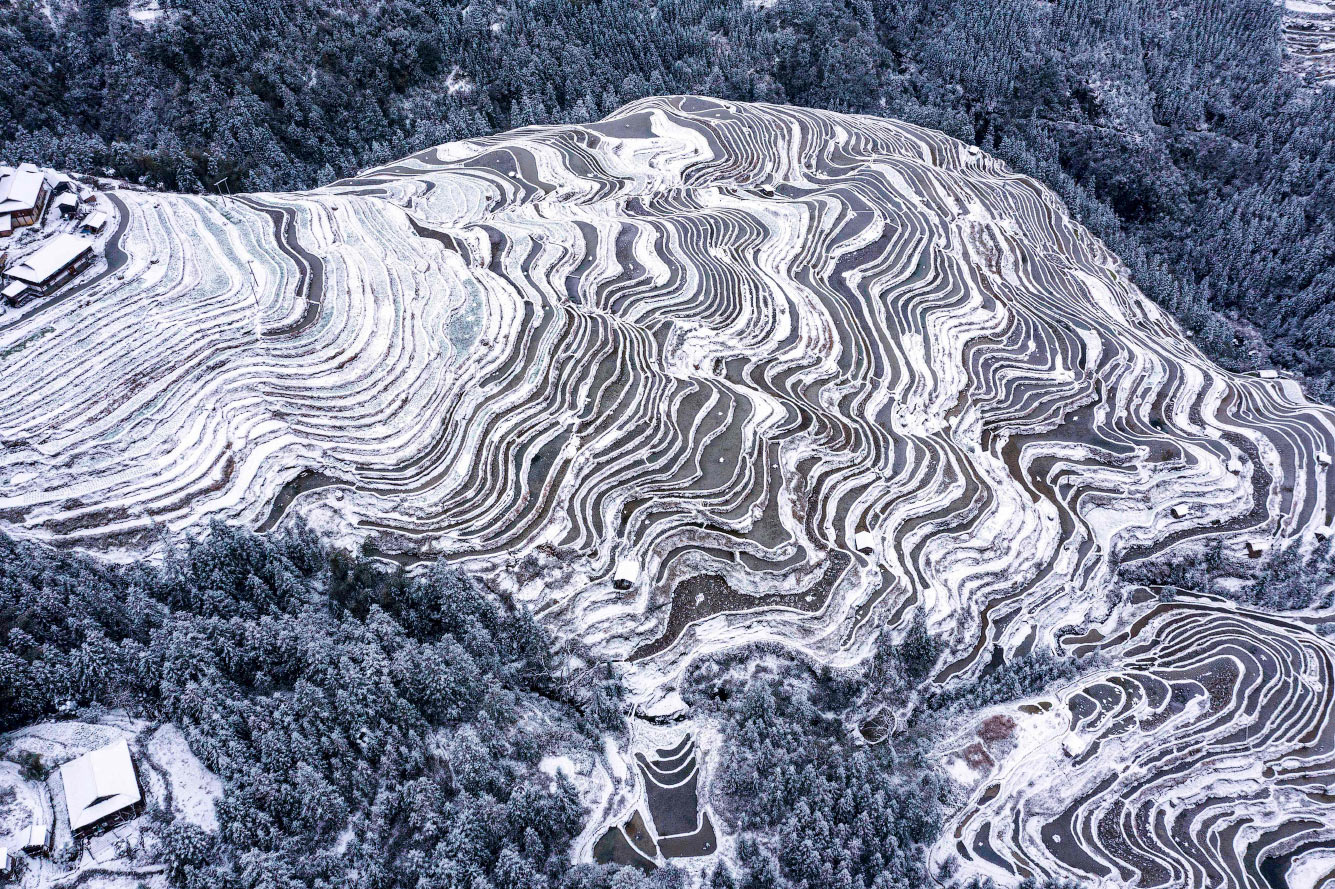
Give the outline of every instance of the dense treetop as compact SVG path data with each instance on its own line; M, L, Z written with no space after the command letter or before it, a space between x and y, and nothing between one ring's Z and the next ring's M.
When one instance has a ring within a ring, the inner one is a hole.
M162 824L163 856L173 884L190 887L404 886L527 889L560 885L605 886L613 873L599 868L570 869L569 844L587 817L574 787L562 777L553 783L536 767L543 754L598 747L597 681L573 695L561 690L546 637L526 613L505 607L468 578L442 567L415 579L327 550L310 533L296 532L266 538L215 525L206 540L191 541L159 568L111 566L0 536L0 731L47 718L111 706L181 725L195 754L224 780L217 836L183 822Z

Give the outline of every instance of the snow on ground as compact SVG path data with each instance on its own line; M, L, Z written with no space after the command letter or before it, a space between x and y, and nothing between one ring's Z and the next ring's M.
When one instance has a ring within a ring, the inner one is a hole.
M0 317L0 376L24 382L0 391L0 515L8 532L132 560L214 517L264 531L303 516L346 542L413 562L448 555L534 610L556 638L580 641L593 658L625 662L630 699L663 727L682 715L674 692L693 658L751 643L775 643L836 667L856 663L920 612L952 649L941 679L977 674L983 657L1099 630L1099 638L1146 631L1112 579L1118 566L1177 546L1221 539L1231 546L1330 548L1315 532L1335 519L1335 412L1305 400L1289 379L1232 374L1209 363L1172 320L1134 288L1124 266L1043 187L949 137L897 121L689 96L637 101L597 124L543 127L432 149L311 192L220 197L109 192L118 215L101 264L66 294ZM1005 776L1064 777L1043 799L1079 787L1091 812L1115 808L1123 797L1082 783L1145 753L1113 720L1072 724L1066 752L1033 759L1024 719L1009 747L980 738L957 751L974 773L998 767L999 797L1026 792ZM960 828L979 848L962 851L1002 872L1033 848L1051 872L1081 877L1075 859L998 825ZM637 767L614 738L587 779L606 819L634 805ZM1183 784L1210 806L1209 769L1254 781L1235 760L1183 765ZM1246 842L1310 804L1296 798L1254 805ZM1277 645L1262 616L1216 616L1236 637ZM1265 689L1302 685L1318 704L1327 689L1255 667ZM1183 730L1198 714L1185 706L1141 733ZM1208 604L1181 601L1152 631ZM1146 802L1169 809L1182 802L1156 785ZM1118 692L1101 690L1083 706L1101 714ZM522 583L512 569L532 558L545 567ZM1212 688L1179 690L1192 699L1230 687L1223 674ZM1280 756L1281 738L1254 755Z
M166 774L172 811L178 818L194 824L210 832L217 831L216 803L223 793L222 782L217 776L205 768L189 748L184 735L175 725L169 723L163 725L148 738L146 750L155 767Z
M591 814L582 834L574 843L575 849L590 848L596 837L593 832L596 825L601 824L609 807L613 804L625 782L623 765L623 777L614 776L607 759L581 751L577 754L548 755L540 762L539 769L552 778L553 786L557 774L563 774L576 787L582 806Z
M592 816L573 846L576 860L609 860L595 857L595 849L612 834L637 844L640 853L659 865L669 862L700 877L712 870L721 853L730 863L734 841L725 834L709 803L713 763L722 738L712 720L696 717L658 721L635 716L629 720L630 734L624 739L605 737L602 763L614 777L601 806L594 808ZM690 808L685 797L668 798L688 787L696 808ZM662 788L675 788L670 794L661 795Z
M1299 399L1283 381L1232 375L1208 364L1172 322L1128 283L1124 268L1046 190L948 137L893 121L678 96L637 102L599 123L542 128L440 147L310 192L219 197L114 190L105 197L119 212L104 264L74 285L76 293L0 319L0 375L26 382L0 393L0 438L21 444L0 451L0 513L9 532L133 559L213 517L264 530L303 516L344 543L413 560L458 555L462 568L511 586L558 638L577 637L597 659L624 660L635 702L672 716L673 691L691 658L749 642L775 642L839 667L865 658L883 628L922 609L959 655L1054 640L1060 627L1103 620L1112 608L1104 588L1120 555L1194 537L1247 534L1310 546L1310 526L1330 521L1332 470L1314 459L1335 435L1335 413ZM503 580L511 565L541 555L556 567L529 583ZM658 210L666 194L689 210ZM844 177L850 156L866 176Z
M639 711L645 717L658 719L683 715L688 707L677 690L673 689L655 701L638 709Z
M149 26L155 25L163 19L166 13L159 0L132 0L128 13L129 17L140 25Z
M613 777L618 781L626 781L629 776L629 770L619 748L617 740L612 736L604 736L604 756Z
M50 823L52 813L50 800L42 783L25 780L21 777L19 765L11 760L0 761L0 846L14 851L21 846L29 826L34 823Z
M1335 753L1335 646L1302 624L1221 603L1184 599L1147 603L1129 629L1093 646L1103 651L1108 663L1038 699L980 714L941 747L946 770L958 778L964 802L946 826L931 856L936 864L955 858L967 873L1011 882L1013 861L1039 873L1090 881L1101 873L1121 870L1123 882L1153 883L1164 873L1197 874L1173 886L1225 885L1210 875L1290 868L1291 886L1298 877L1320 878L1311 850L1335 847L1335 801L1325 792L1307 792ZM1144 824L1162 825L1172 843L1138 829ZM1009 720L1016 727L1009 735L996 721Z
M573 760L567 756L549 756L543 758L539 764L539 770L553 779L559 774L563 774L567 779L573 779L578 773L578 769Z
M1335 850L1317 850L1301 859L1297 864L1288 871L1288 889L1319 889L1323 886L1330 886L1335 880Z
M108 715L105 722L94 723L75 721L47 722L21 728L4 736L12 755L21 752L30 752L41 756L45 766L54 767L93 750L123 739L132 740L146 724L114 713Z
M471 94L474 88L474 84L462 71L458 66L454 66L451 71L446 80L446 84L449 94L454 95L458 94L465 95Z

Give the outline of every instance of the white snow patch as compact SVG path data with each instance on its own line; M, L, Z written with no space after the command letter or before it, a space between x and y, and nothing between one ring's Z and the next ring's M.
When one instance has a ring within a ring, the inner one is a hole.
M163 18L164 12L158 0L149 0L149 2L140 4L133 4L128 14L131 19L142 25L153 25Z
M629 771L625 762L621 755L617 742L611 735L604 736L604 755L613 776L618 781L624 781L628 779Z
M462 71L457 65L452 69L446 80L446 84L447 90L450 95L470 95L474 88L474 84Z
M564 774L569 779L573 781L579 773L577 766L569 756L554 756L548 755L541 760L538 767L540 771L554 779L560 774Z
M1302 857L1297 863L1290 868L1287 875L1289 889L1314 889L1325 884L1330 875L1335 872L1335 853L1323 850Z
M201 763L191 750L179 728L170 723L162 726L148 739L147 750L155 764L165 772L171 794L173 811L177 817L210 832L216 831L218 827L215 805L222 795L223 787L221 780Z
M20 767L14 762L0 760L0 847L15 850L22 846L28 827L35 822L50 824L52 819L50 803L45 794L44 785L24 780L20 774Z
M639 710L644 716L652 718L663 718L682 714L688 709L684 700L676 690L672 691Z
M952 779L964 786L971 787L979 780L979 774L960 757L950 757L945 764L945 770Z

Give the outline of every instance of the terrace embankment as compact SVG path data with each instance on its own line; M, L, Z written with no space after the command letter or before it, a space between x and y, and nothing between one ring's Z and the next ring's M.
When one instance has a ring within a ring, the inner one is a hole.
M691 654L748 639L776 639L837 663L859 658L877 633L922 608L957 647L956 674L992 647L1054 642L1057 627L1108 615L1104 587L1114 561L1213 536L1270 548L1305 542L1331 522L1332 413L1303 400L1289 381L1235 376L1215 368L1128 281L1122 266L1040 186L944 135L886 120L680 96L634 103L601 123L528 130L439 148L315 192L230 198L117 192L116 272L89 282L79 300L53 301L0 331L0 455L0 514L13 532L127 557L214 516L265 530L300 516L406 564L443 556L498 575L521 561L539 566L514 592L560 633L579 634L601 654L646 663L646 688L665 684Z
M1285 379L1229 374L1207 361L1171 319L1135 290L1123 265L1042 186L948 136L890 120L675 96L632 103L600 123L532 128L438 148L316 191L230 198L117 192L116 271L89 281L76 300L52 300L0 330L0 518L10 532L130 559L213 517L267 530L302 517L343 541L409 564L436 558L458 561L530 606L557 636L578 636L596 657L634 661L628 680L641 701L667 694L691 657L746 642L777 641L832 665L853 663L918 611L952 648L940 678L970 674L990 653L1057 645L1074 628L1116 637L1144 603L1125 602L1112 580L1117 563L1216 538L1238 553L1330 546L1335 415ZM1061 870L1100 853L1043 851L1009 822L973 836L1012 868ZM1147 852L1143 872L1156 881L1176 865Z

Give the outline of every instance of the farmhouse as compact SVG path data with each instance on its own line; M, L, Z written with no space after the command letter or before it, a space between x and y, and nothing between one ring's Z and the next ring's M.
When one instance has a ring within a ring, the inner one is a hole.
M33 164L23 164L16 168L0 166L0 236L11 234L14 229L35 223L41 216L51 192L51 185L43 171Z
M122 740L84 755L61 766L60 773L72 832L77 836L85 836L124 818L133 816L141 806L143 798L127 742Z
M34 297L47 295L87 267L93 260L93 242L72 234L60 234L52 238L37 250L4 271L7 280L2 292L5 300L13 306L21 305Z

